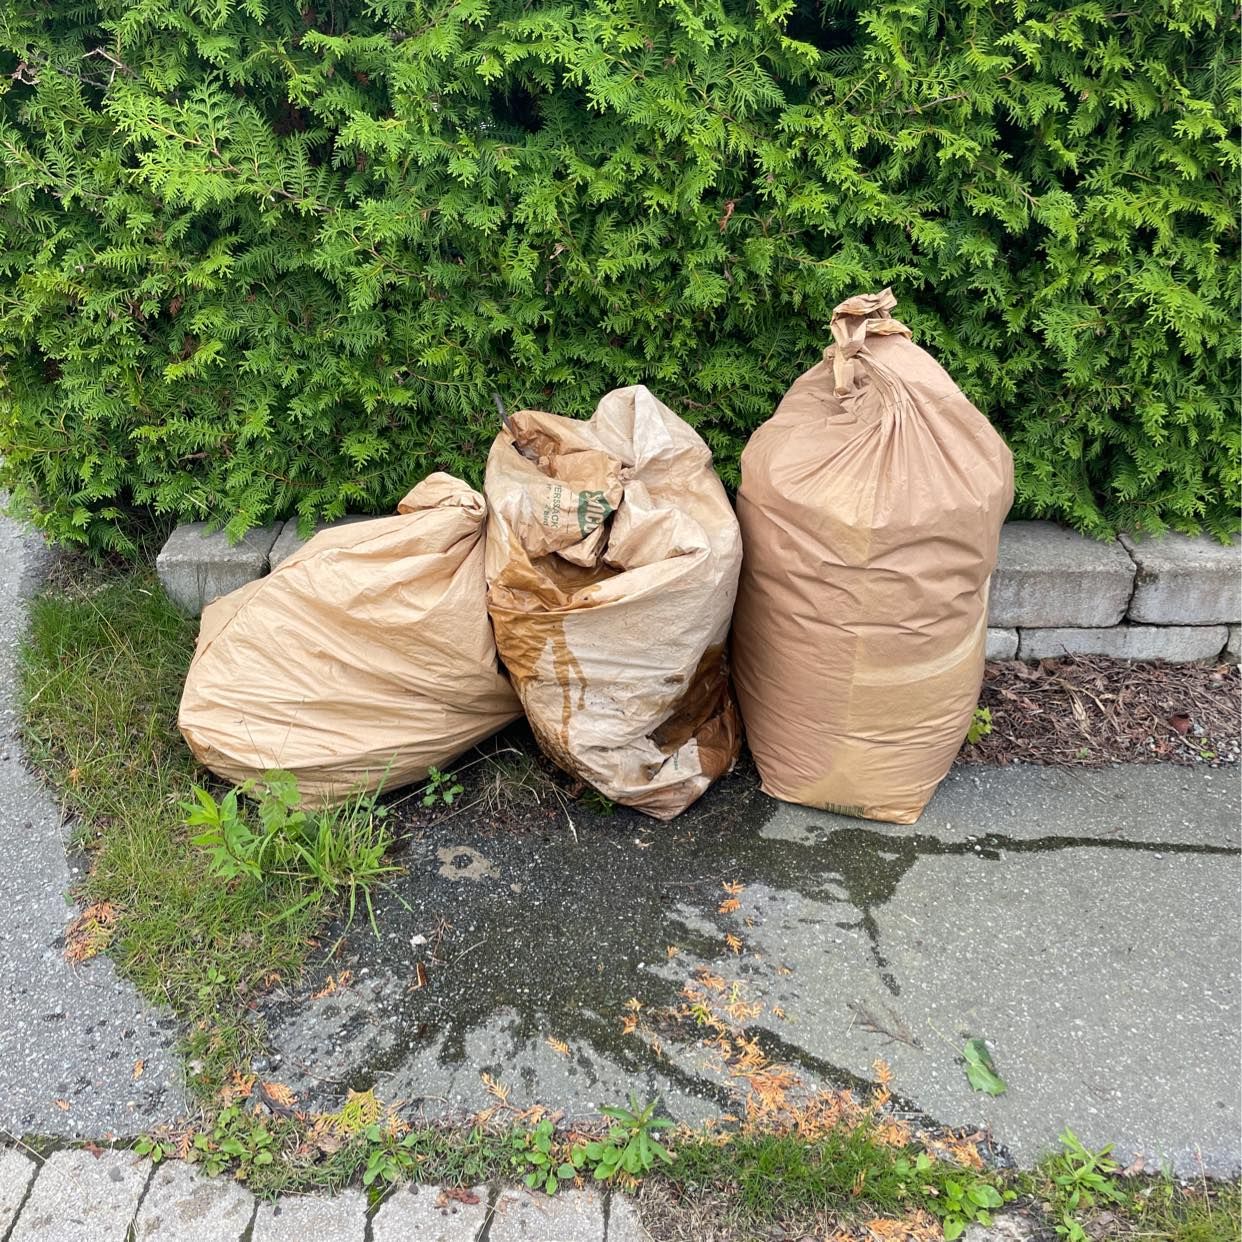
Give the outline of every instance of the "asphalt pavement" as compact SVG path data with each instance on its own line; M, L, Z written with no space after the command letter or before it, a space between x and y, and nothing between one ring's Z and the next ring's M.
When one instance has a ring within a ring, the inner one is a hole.
M36 1135L72 1138L135 1135L184 1111L183 1073L174 1050L176 1026L170 1015L147 1005L131 986L118 978L110 960L104 955L74 968L63 959L63 936L76 911L71 898L73 879L65 853L72 829L42 783L26 768L14 730L15 662L28 599L51 562L38 535L0 514L0 850L6 883L5 908L0 923L0 1136Z
M736 1005L737 1030L810 1085L865 1088L882 1058L910 1112L953 1127L984 1128L1015 1161L1027 1165L1055 1148L1066 1126L1088 1145L1114 1144L1121 1159L1188 1173L1233 1174L1241 1165L1239 1100L1239 792L1236 772L1151 765L1085 770L956 768L916 827L871 824L770 801L746 775L734 777L667 826L624 813L598 820L574 810L575 826L514 833L458 815L409 847L406 874L377 904L379 939L358 923L324 937L337 953L317 963L303 989L270 1005L275 1071L305 1099L334 1108L346 1090L366 1088L434 1116L470 1113L492 1099L482 1073L503 1084L513 1104L545 1103L584 1117L636 1090L689 1122L739 1111L738 1084L710 1049L715 1033L662 1019L706 973L722 982L713 995ZM961 1051L971 1038L986 1040L1007 1090L994 1098L971 1089ZM638 1013L638 1032L626 1034L627 1016Z

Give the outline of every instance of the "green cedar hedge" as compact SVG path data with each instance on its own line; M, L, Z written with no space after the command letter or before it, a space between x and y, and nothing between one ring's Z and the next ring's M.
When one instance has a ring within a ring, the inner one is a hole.
M1060 518L1101 536L1122 527L1234 530L1239 496L1236 37L1232 0L941 0L562 0L7 0L0 8L0 479L54 536L101 550L130 548L145 514L225 523L233 534L277 515L316 519L389 508L424 472L441 467L477 479L496 421L490 397L584 416L607 388L642 381L705 434L730 485L745 438L828 341L830 309L846 295L893 285L903 318L1010 440L1017 460L1018 513Z

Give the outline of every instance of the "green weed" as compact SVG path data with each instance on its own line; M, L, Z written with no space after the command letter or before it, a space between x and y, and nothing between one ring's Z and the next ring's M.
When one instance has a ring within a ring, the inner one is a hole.
M974 710L971 722L967 731L966 740L969 744L977 743L992 732L992 721L990 709L985 707L977 706Z
M1088 1242L1081 1215L1103 1204L1124 1204L1128 1197L1116 1179L1120 1167L1111 1157L1111 1144L1095 1152L1086 1148L1072 1131L1066 1128L1058 1138L1065 1150L1047 1162L1045 1169L1051 1188L1051 1205L1057 1234L1069 1242Z
M423 807L431 807L441 805L451 806L456 799L463 791L463 785L457 781L455 774L444 772L432 765L428 770L427 779L422 798Z
M211 1132L203 1131L195 1135L190 1160L202 1164L209 1175L217 1175L228 1169L236 1180L246 1180L254 1169L272 1164L274 1160L274 1136L264 1121L235 1103L216 1113Z
M511 1136L511 1169L531 1188L540 1188L550 1195L554 1195L563 1181L573 1182L585 1160L582 1147L574 1149L569 1159L562 1160L556 1152L556 1138L553 1123L545 1117L530 1131L517 1130Z
M614 1122L605 1140L590 1142L574 1151L574 1160L579 1167L591 1167L596 1180L611 1180L621 1172L638 1179L655 1167L657 1160L671 1166L675 1158L655 1137L658 1131L672 1127L674 1123L670 1119L654 1115L658 1100L644 1106L631 1094L628 1108L617 1106L603 1106L600 1111Z
M206 789L194 787L194 801L181 803L186 825L199 830L192 843L209 851L211 871L225 879L245 878L265 884L275 880L294 880L307 890L295 908L319 897L345 895L348 916L352 920L361 893L374 929L370 891L375 882L399 869L382 861L393 841L384 823L388 812L369 795L358 795L339 807L313 812L303 810L296 776L285 771L269 771L260 780L246 782L217 801ZM257 805L253 817L244 810L239 795L253 795Z
M1147 1183L1132 1194L1128 1208L1134 1223L1134 1233L1139 1239L1160 1238L1166 1242L1236 1242L1242 1235L1242 1191L1237 1183L1208 1183L1205 1178L1198 1185L1180 1186L1168 1176Z
M583 791L580 796L580 801L589 811L598 816L609 817L615 813L616 803L598 790L588 786Z
M903 1156L895 1162L895 1171L917 1188L925 1197L924 1206L942 1220L946 1242L953 1242L974 1222L989 1227L992 1222L991 1212L1017 1197L1012 1190L1001 1190L988 1178L964 1169L945 1176L928 1154L921 1151L912 1158ZM942 1174L937 1185L937 1172Z
M495 754L486 756L484 771L481 780L481 798L488 815L498 816L512 809L531 804L542 805L560 801L565 797L555 782L542 767L535 756L515 748L508 748Z

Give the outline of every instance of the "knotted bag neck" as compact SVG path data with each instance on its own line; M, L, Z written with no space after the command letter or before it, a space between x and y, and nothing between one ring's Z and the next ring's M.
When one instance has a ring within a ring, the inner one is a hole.
M846 300L835 308L830 325L835 344L824 351L825 361L832 360L835 393L839 396L851 393L855 383L855 359L865 346L866 337L870 335L911 335L909 328L891 317L890 312L897 304L890 287L878 293L861 295Z

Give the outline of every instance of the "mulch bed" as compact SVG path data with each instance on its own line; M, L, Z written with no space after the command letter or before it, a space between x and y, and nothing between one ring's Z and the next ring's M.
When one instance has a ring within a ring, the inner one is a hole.
M990 710L992 732L976 743L964 746L958 761L968 763L1028 763L1093 766L1117 762L1168 762L1218 766L1237 762L1242 741L1242 686L1237 665L1130 663L1100 657L1078 656L1027 663L1016 661L988 662L979 705Z

